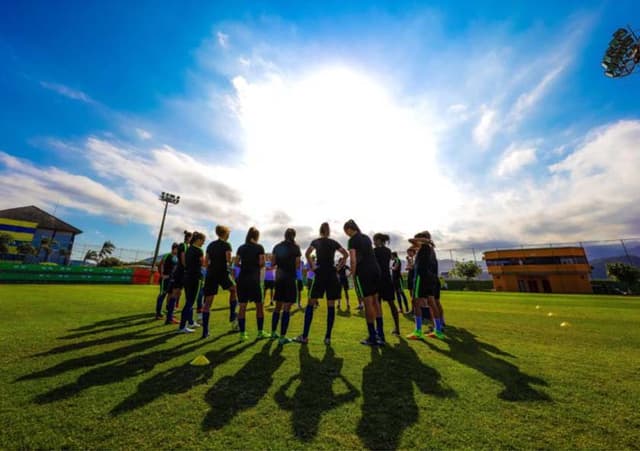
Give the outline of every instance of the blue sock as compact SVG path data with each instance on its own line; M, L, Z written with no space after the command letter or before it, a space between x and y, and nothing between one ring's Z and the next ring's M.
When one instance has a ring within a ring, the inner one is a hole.
M257 319L257 323L258 331L262 331L263 330L264 322L264 317L258 317Z
M239 328L240 333L244 333L245 331L246 318L238 318L238 322Z
M282 311L281 331L281 336L286 336L286 334L288 327L290 316L290 312L288 311L284 311L283 313Z
M276 332L277 331L277 327L280 317L280 312L276 311L274 311L272 317L272 321L271 328L272 332ZM284 321L284 313L283 315L283 323Z
M430 317L431 317L430 313L430 309L427 307L422 307L421 310L422 320L425 321L429 321Z
M234 321L237 317L236 309L238 302L236 301L231 301L229 305L230 309L230 313L229 320L230 322Z
M367 326L369 335L369 341L374 342L376 341L376 333L375 328L373 323L371 323L367 322Z
M308 304L306 307L305 311L304 324L303 333L303 337L307 338L309 334L311 324L313 317L314 309L312 305Z
M437 331L441 331L442 329L442 324L440 319L434 319L435 330Z
M377 334L383 341L385 336L384 337L383 322L383 318L381 317L376 317L376 322Z
M416 330L421 331L422 329L422 317L418 315L416 315L415 318Z
M203 331L202 336L205 337L209 335L209 324L210 312L207 311L202 313L202 323Z
M165 295L166 294L162 294L158 296L156 304L156 314L157 316L161 315L162 311L162 306L164 301Z
M175 306L175 298L171 297L168 302L167 306L168 314L167 312L166 324L170 323L173 319L174 310Z
M335 319L335 307L328 307L327 324L327 328L325 338L331 338L331 335L333 326Z

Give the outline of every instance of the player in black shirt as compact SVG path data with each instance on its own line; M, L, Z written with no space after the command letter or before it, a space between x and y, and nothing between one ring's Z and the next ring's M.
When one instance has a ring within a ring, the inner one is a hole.
M348 311L350 310L349 297L349 285L347 271L351 270L346 264L346 258L340 257L338 264L338 272L340 284L344 292L346 299L346 310ZM341 301L339 298L338 303L338 309L341 305Z
M202 264L203 264L203 252L201 248L206 237L200 232L193 232L190 245L184 256L184 277L185 303L184 307L181 313L181 318L179 332L186 333L190 333L195 330L187 327L187 320L193 321L193 308L196 298L200 281ZM198 324L193 322L192 326Z
M391 256L391 251L386 245L390 239L388 235L380 233L376 233L373 238L374 244L374 253L379 267L381 271L381 276L379 280L378 294L377 297L378 302L383 300L388 302L394 322L395 328L391 333L395 335L399 335L399 320L398 311L395 305L393 283L390 270ZM379 305L378 315L382 317L382 306ZM384 333L380 330L379 335L384 342Z
M290 316L290 309L292 304L298 301L298 293L296 275L296 271L300 264L301 251L298 245L295 241L296 231L290 228L285 231L285 239L274 247L272 253L272 268L276 269L275 280L275 290L274 299L276 303L272 318L272 326L271 339L279 338L279 344L283 345L291 342L292 340L286 337ZM277 334L277 326L280 319L281 315L281 324L280 335Z
M164 255L158 264L159 276L159 294L156 303L156 319L163 319L162 311L162 307L165 298L171 288L170 283L170 279L177 260L177 256L178 244L174 242L171 248L171 252Z
M348 247L350 255L351 270L354 277L354 284L359 297L363 299L368 332L368 337L360 343L365 345L373 346L384 343L378 335L383 333L383 323L381 315L379 315L380 306L376 299L380 276L380 269L374 254L370 238L366 235L362 234L354 220L348 220L344 225L344 231L350 237ZM378 333L376 333L376 328L373 323L377 324Z
M325 222L320 227L320 238L314 240L307 249L305 256L310 265L310 268L315 274L310 290L309 300L305 309L305 313L303 334L295 339L301 343L308 344L308 336L312 322L314 309L318 304L318 299L326 295L328 308L327 325L324 342L326 346L330 344L332 328L335 320L335 302L340 299L341 289L338 274L338 270L335 266L335 253L339 252L344 260L348 255L345 249L336 241L330 238L330 229L329 224ZM311 257L315 251L315 258Z
M251 227L248 232L246 238L245 243L238 248L236 259L241 268L237 283L238 299L240 306L238 320L241 340L248 340L248 335L245 330L245 318L247 303L251 301L255 302L258 331L258 338L267 338L271 336L263 331L264 317L263 296L260 278L261 269L265 263L265 254L263 246L258 244L259 236L259 232L256 228Z
M230 313L230 321L232 324L232 329L237 329L237 321L235 317L235 310L237 303L237 295L235 283L231 276L230 267L232 260L232 248L228 241L230 233L230 228L221 225L217 225L215 231L218 239L210 243L207 247L205 255L206 256L207 272L204 285L204 301L202 317L203 323L203 331L202 338L206 338L209 334L209 329L210 309L216 295L219 287L229 291Z
M407 298L404 292L403 280L401 272L402 266L400 258L398 256L397 252L392 252L392 277L394 290L397 300L400 314L403 313L403 307L402 305L404 300L405 311L409 312L409 308Z
M423 339L422 326L422 313L420 308L426 304L428 304L431 315L434 325L434 331L428 336L441 339L445 337L442 332L442 314L435 300L439 283L438 276L438 264L434 248L435 246L428 231L424 231L415 235L414 238L409 240L417 250L415 262L414 309L416 327L415 331L406 338L412 339Z
M179 308L179 301L183 286L183 282L185 262L185 254L192 237L192 233L184 230L184 242L178 246L177 257L177 261L172 274L171 283L172 292L167 307L168 312L165 324L176 324L179 322L173 318L173 312Z

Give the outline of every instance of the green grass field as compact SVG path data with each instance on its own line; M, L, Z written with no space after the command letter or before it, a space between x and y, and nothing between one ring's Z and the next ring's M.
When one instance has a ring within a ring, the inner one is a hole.
M366 335L363 317L341 313L336 319L332 347L322 345L326 317L324 304L316 311L309 346L291 344L281 347L267 340L240 343L236 334L228 334L227 296L216 299L210 340L199 340L200 333L185 336L170 333L176 329L153 319L155 288L143 286L0 286L0 378L1 420L0 449L68 448L146 448L279 449L572 448L607 449L638 448L640 434L640 298L459 292L443 292L448 327L446 341L411 342L388 335L389 346L372 350L357 343ZM301 333L303 314L297 311L292 318L289 336ZM192 367L188 362L202 353L213 363L208 367ZM256 335L255 314L250 310L247 323L250 334ZM411 332L412 320L401 317L402 334ZM393 328L389 312L385 309L387 333ZM270 326L270 309L264 324ZM571 326L559 327L564 320Z

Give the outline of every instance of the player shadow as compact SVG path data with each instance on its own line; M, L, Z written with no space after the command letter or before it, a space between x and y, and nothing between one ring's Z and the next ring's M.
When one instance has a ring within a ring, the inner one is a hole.
M347 317L347 318L352 316L351 309L347 310L346 309L344 310L336 308L336 312L338 316L343 317Z
M393 347L387 346L381 349L371 348L371 361L363 370L362 392L363 396L362 415L356 431L365 447L372 450L384 449L394 450L398 448L403 431L420 420L420 411L414 395L414 384L426 395L442 398L455 397L456 391L442 385L440 372L423 363L413 348L401 337L399 344Z
M139 341L129 345L92 355L78 357L61 362L49 368L39 371L29 373L18 378L15 382L56 376L65 372L81 368L86 368L106 363L126 357L132 354L142 352L161 344L178 335L168 331L160 334L151 340Z
M202 425L203 430L220 429L231 422L231 420L241 412L255 407L266 394L273 382L274 374L286 359L282 355L282 346L277 346L271 354L271 342L267 341L259 351L237 372L233 375L223 377L213 385L205 395L205 399L211 408L203 420Z
M204 354L211 364L205 366L193 366L188 362L181 366L172 368L157 374L139 384L136 392L124 400L111 410L111 415L116 416L142 407L165 395L185 393L195 386L208 383L213 376L214 369L237 356L256 343L255 341L235 349L240 343L236 342L217 350L210 351ZM223 336L219 336L214 340L210 340L206 343L212 343Z
M477 371L503 385L503 390L498 394L499 398L508 401L551 401L550 396L543 392L535 389L532 385L548 386L547 382L541 378L524 373L515 365L496 356L516 358L514 356L490 344L478 340L475 335L465 329L447 326L445 332L446 337L444 341L449 346L449 350L440 349L427 341L428 346L433 350Z
M317 434L322 414L336 408L345 403L351 402L357 398L360 394L356 387L341 374L344 359L336 358L334 350L330 346L326 346L324 356L321 360L310 355L308 346L301 346L299 351L300 363L300 372L292 377L278 389L275 395L275 399L281 409L292 411L291 420L295 436L299 439L306 442L313 440ZM334 381L341 381L348 391L335 395L333 387ZM287 396L287 392L296 380L300 383L291 397Z
M159 326L152 326L146 328L101 338L74 343L59 346L43 352L35 354L31 357L39 357L58 354L113 343L121 341L149 338L159 335L164 334L164 332L148 335L141 335L146 332Z
M60 340L68 340L86 337L87 336L94 335L116 331L129 328L143 325L151 323L157 321L152 318L147 318L149 319L138 321L132 322L128 322L120 325L97 329L90 330L90 331L74 333L63 336L56 339Z
M87 325L72 329L69 329L70 332L78 332L87 331L92 329L99 328L106 326L117 325L121 325L124 323L128 323L135 320L144 319L149 319L151 315L148 313L139 313L106 320L99 321L92 324Z
M69 398L89 388L117 383L129 378L144 374L152 370L158 364L178 357L186 353L192 352L200 347L213 341L198 340L180 344L170 349L157 350L146 354L133 356L126 360L122 360L106 365L94 368L83 374L74 382L56 388L35 397L34 402L38 404L45 404Z

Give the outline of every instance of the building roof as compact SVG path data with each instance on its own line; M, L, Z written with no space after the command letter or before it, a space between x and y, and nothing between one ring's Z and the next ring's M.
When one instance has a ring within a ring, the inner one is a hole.
M46 229L72 233L73 235L82 233L82 231L37 207L32 205L29 206L0 210L0 217L5 218L24 221L29 221L37 223L39 229Z

